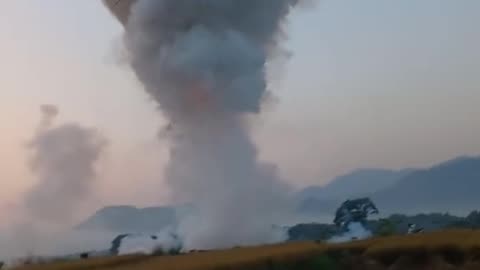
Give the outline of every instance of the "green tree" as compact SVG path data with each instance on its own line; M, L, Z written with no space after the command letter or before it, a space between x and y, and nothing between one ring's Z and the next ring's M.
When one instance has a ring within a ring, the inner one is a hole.
M346 200L337 210L333 221L336 226L345 229L343 230L348 230L349 224L355 222L360 223L364 226L366 225L368 216L372 214L378 214L379 212L377 208L371 200L370 198L366 197L367 198L362 198L350 200Z

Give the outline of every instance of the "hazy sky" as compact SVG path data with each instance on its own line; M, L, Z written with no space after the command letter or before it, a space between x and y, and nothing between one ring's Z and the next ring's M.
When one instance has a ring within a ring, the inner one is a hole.
M290 19L288 48L294 53L289 62L277 73L273 85L278 102L269 105L254 129L262 158L276 163L290 182L300 186L315 183L324 183L334 176L359 167L379 167L396 168L426 166L460 155L480 155L480 56L480 0L402 0L395 1L373 0L322 0L311 10L297 10ZM111 141L105 158L99 165L102 184L91 207L109 203L157 204L167 201L167 193L162 182L162 167L166 159L166 145L156 139L156 133L163 121L156 111L155 105L144 93L127 66L121 64L118 56L121 28L98 0L69 1L65 0L2 0L0 12L0 122L2 126L0 138L0 182L0 210L19 199L22 192L35 181L24 164L28 156L25 145L40 119L39 105L45 103L56 104L60 109L59 122L73 121L100 129Z

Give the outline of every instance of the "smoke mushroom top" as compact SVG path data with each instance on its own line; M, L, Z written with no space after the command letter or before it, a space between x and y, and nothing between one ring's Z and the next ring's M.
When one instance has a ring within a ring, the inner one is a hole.
M269 56L278 48L278 42L282 37L282 24L291 7L299 1L293 0L246 0L242 1L232 0L204 0L200 1L184 0L167 1L143 0L133 5L131 14L127 25L126 45L131 55L132 64L139 78L145 85L147 90L159 103L163 111L171 121L176 122L185 117L210 112L216 115L226 115L259 112L266 91L265 66Z

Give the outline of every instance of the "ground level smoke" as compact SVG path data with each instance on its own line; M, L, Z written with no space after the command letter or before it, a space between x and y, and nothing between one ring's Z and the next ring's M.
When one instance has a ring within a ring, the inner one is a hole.
M372 236L372 233L360 223L358 222L353 222L348 225L348 229L347 232L337 236L335 236L329 239L328 242L333 243L338 243L347 242L355 240L361 240L366 239Z

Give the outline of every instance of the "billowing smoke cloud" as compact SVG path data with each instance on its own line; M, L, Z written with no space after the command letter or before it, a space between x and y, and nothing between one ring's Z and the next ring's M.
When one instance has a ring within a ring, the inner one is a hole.
M34 137L28 145L33 154L29 164L37 179L36 183L26 195L24 203L27 211L31 218L45 222L58 223L69 222L83 202L87 199L95 180L95 164L105 146L105 139L94 129L86 128L74 123L69 123L58 126L52 126L52 121L59 111L54 105L43 105L41 109L43 117L39 127Z
M134 3L126 28L125 43L133 69L149 94L155 99L163 113L170 120L171 158L166 173L173 197L177 201L194 203L198 211L181 222L180 231L188 248L214 248L277 241L271 227L283 216L280 210L286 208L289 189L279 178L273 166L259 162L257 158L257 150L250 137L247 116L259 113L267 93L266 64L278 53L283 36L282 27L291 8L297 4L298 0L141 0Z

